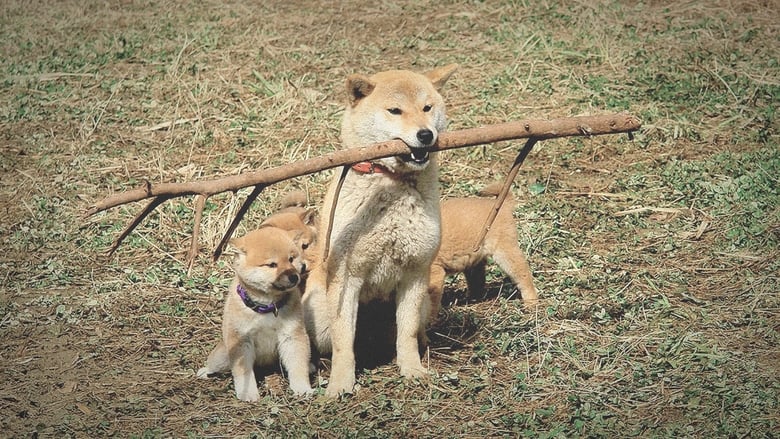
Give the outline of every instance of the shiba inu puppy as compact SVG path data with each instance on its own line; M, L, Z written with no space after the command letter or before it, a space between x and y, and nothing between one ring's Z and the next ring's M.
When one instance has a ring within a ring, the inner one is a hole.
M237 396L242 401L255 401L260 398L253 366L267 366L276 364L280 361L288 375L290 387L296 395L313 393L309 380L310 344L303 322L300 286L302 262L299 248L286 231L275 227L266 226L253 231L242 237L229 241L239 251L234 267L236 276L226 297L223 316L222 339L209 355L206 365L197 372L198 377L207 378L210 374L231 371Z
M431 321L435 320L441 305L445 275L464 272L467 282L469 298L482 293L485 285L485 269L488 258L492 259L515 283L525 304L532 305L537 302L538 296L527 259L518 245L517 227L512 214L517 204L508 198L501 207L480 248L474 251L476 241L493 207L494 198L470 198L446 198L441 204L441 223L442 237L441 246L431 268L429 295L431 302ZM488 186L480 192L482 196L496 196L501 186Z
M377 300L395 302L396 338L396 358L402 377L422 377L427 372L421 363L417 338L428 315L429 300L427 296L430 266L439 246L440 230L438 171L435 154L425 149L436 143L439 133L446 128L445 104L438 91L457 67L451 64L423 74L406 71L385 71L372 76L352 75L346 80L347 102L343 119L341 135L344 146L350 148L399 138L411 148L409 154L354 165L348 171L337 201L330 238L330 253L322 263L311 271L304 300L307 329L314 344L321 353L332 352L332 367L325 396L335 397L342 393L352 393L355 382L355 364L354 343L359 304ZM336 177L324 201L319 237L325 237L337 181Z
M315 209L306 208L306 195L303 191L295 190L286 194L281 201L279 210L267 218L261 223L261 227L269 226L279 228L289 232L291 236L301 250L304 264L301 270L302 281L306 279L308 272L315 264L316 252L315 247L317 239L317 227L318 217ZM305 284L301 284L301 290L304 290Z

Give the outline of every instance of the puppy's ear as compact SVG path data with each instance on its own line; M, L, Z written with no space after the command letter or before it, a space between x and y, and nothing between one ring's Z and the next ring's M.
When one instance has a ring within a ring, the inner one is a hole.
M233 238L228 241L229 244L238 251L239 254L244 255L246 254L246 248L245 243L243 237L241 238Z
M303 223L308 226L313 226L317 224L318 218L317 211L314 209L307 209L300 214L300 218Z
M375 89L375 83L365 76L355 74L348 77L346 81L346 85L349 103L353 107L362 99L369 95Z
M439 90L443 87L453 72L458 68L458 64L451 64L446 66L440 67L426 73L424 74L431 82L436 89Z

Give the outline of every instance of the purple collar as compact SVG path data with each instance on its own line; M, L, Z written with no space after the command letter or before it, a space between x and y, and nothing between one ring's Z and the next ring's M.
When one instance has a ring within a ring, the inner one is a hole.
M250 298L245 287L238 283L236 289L236 291L246 306L257 313L264 314L273 313L274 316L278 316L279 309L287 302L287 297L276 303L272 302L269 304L259 304Z

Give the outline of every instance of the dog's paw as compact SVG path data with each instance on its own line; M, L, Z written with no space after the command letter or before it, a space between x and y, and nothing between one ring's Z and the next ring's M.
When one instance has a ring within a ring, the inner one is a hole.
M350 377L337 377L331 376L329 382L328 386L324 395L329 398L336 398L343 394L354 394L355 380L354 374Z
M209 375L211 372L207 367L203 367L198 370L196 376L200 379L206 379L210 378Z
M259 392L257 388L252 389L247 389L243 391L237 391L236 395L239 400L246 402L257 402L260 398Z
M415 366L400 367L400 373L404 378L409 379L416 379L427 378L429 371L424 367L420 365L413 365Z
M315 390L307 383L303 383L293 384L291 383L290 387L293 392L295 396L305 396L307 397L315 393Z

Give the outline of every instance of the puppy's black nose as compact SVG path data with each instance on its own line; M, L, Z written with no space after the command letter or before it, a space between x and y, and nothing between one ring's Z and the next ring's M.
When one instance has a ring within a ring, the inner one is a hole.
M294 285L298 284L298 283L300 279L298 274L293 273L287 276L290 283Z
M419 141L423 144L427 146L431 145L433 143L434 139L434 135L432 131L428 129L422 129L417 132L416 136Z

